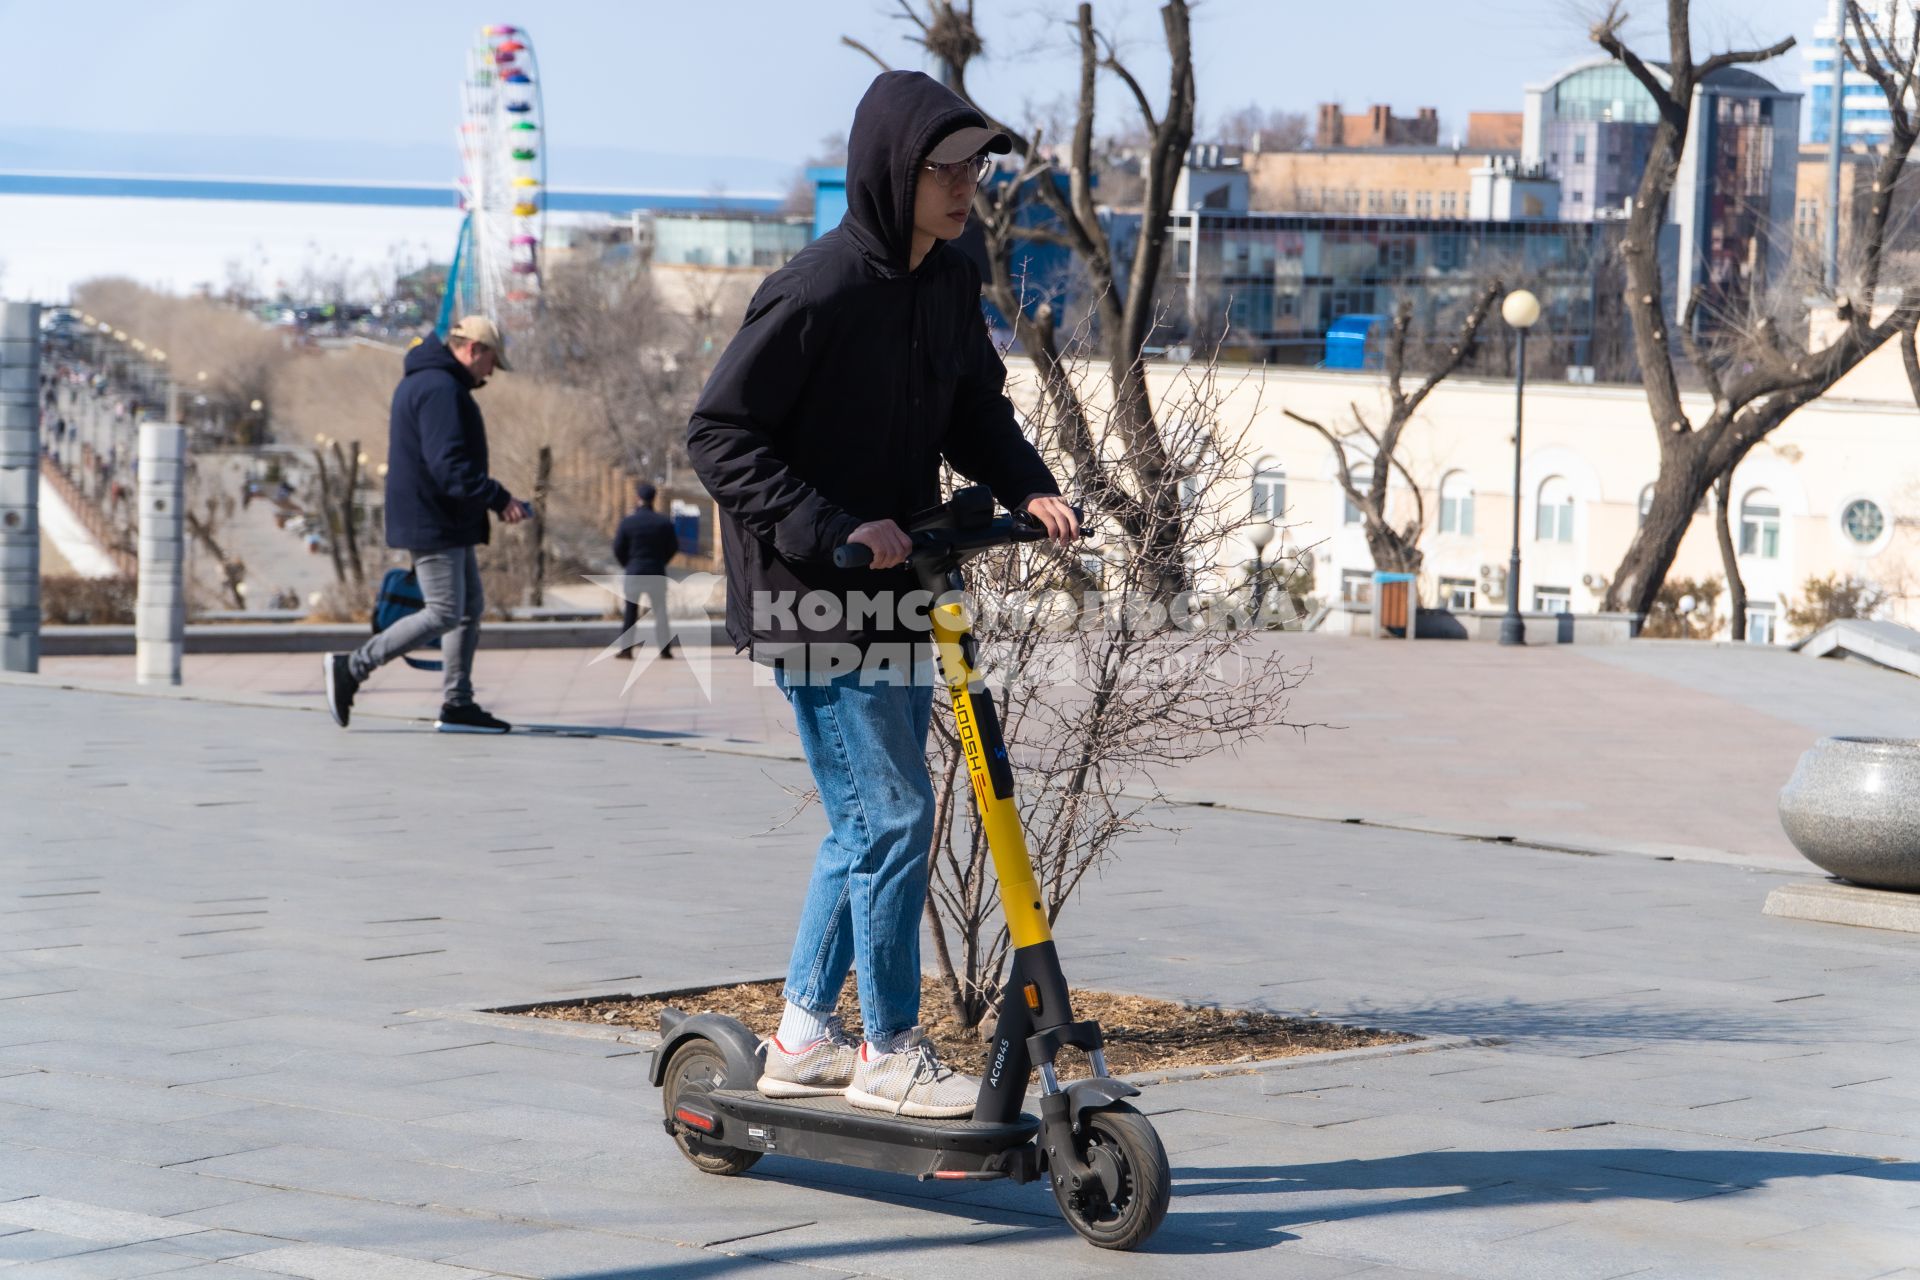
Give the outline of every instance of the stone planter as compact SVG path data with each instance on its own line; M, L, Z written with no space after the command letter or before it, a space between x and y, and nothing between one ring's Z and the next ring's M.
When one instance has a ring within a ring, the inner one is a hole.
M1819 741L1803 755L1778 800L1779 817L1786 834L1803 855L1829 873L1866 887L1920 892L1920 740L1833 736Z

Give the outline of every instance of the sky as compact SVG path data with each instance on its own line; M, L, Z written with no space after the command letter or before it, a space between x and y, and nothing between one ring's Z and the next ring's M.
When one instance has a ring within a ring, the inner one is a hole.
M847 122L876 65L839 42L843 33L861 39L896 66L922 66L893 0L452 0L332 0L320 6L273 0L0 0L0 25L14 54L0 108L0 169L72 168L258 175L269 162L281 175L446 180L454 173L459 80L471 37L484 22L525 23L539 58L555 186L631 178L625 184L776 189ZM1463 131L1469 110L1520 110L1523 87L1591 54L1589 0L1195 0L1196 87L1202 123L1248 103L1310 113L1317 102L1439 108L1446 132ZM975 0L988 54L971 79L976 96L1002 116L1021 120L1072 92L1077 68L1070 40L1071 0ZM1791 33L1806 41L1827 0L1694 0L1697 44L1765 44ZM1099 0L1094 11L1154 99L1164 98L1166 64L1154 0ZM1111 77L1101 85L1103 126L1130 109ZM1797 89L1802 66L1798 49L1770 69L1777 82ZM1658 53L1665 36L1639 21L1640 46ZM1629 7L1660 16L1661 0L1639 0Z

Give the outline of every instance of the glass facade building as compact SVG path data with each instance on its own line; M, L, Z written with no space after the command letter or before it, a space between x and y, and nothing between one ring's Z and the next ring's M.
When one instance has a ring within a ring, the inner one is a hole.
M1496 278L1509 288L1528 287L1540 297L1546 318L1539 330L1552 334L1552 364L1593 364L1597 285L1603 280L1612 227L1588 222L1505 222L1193 210L1174 214L1162 295L1168 302L1170 341L1206 346L1220 340L1228 351L1253 359L1292 364L1319 364L1324 355L1328 330L1341 315L1391 315L1403 299L1414 303L1414 333L1442 337L1456 324L1479 291Z

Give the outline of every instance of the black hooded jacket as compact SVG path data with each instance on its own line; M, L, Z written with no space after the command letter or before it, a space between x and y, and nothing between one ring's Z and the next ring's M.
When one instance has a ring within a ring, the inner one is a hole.
M941 241L910 270L915 188L925 156L949 132L986 121L952 92L921 72L888 72L875 79L856 112L849 140L846 217L763 282L699 398L687 435L690 458L721 511L728 582L727 630L736 647L774 652L790 643L871 643L925 637L889 616L883 625L808 627L801 613L764 608L756 620L754 603L816 591L910 594L917 584L909 570L837 570L830 555L859 524L888 517L897 521L938 502L941 458L1009 506L1059 487L1021 430L1004 391L1005 369L984 322L978 271L965 256Z
M476 382L468 370L437 337L429 336L412 348L404 359L404 376L395 391L391 404L385 502L387 542L390 547L425 552L488 543L490 534L488 511L503 512L511 499L509 492L488 474L489 454L483 419L472 394Z

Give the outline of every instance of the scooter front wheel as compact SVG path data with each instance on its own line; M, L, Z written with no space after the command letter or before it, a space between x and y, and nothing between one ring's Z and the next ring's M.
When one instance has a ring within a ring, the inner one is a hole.
M672 1120L678 1107L727 1085L727 1062L719 1048L705 1038L693 1038L677 1049L670 1060L662 1082L662 1094L666 1115ZM695 1166L705 1172L721 1176L737 1175L752 1167L760 1157L760 1152L741 1150L708 1141L680 1127L674 1134L675 1143Z
M1167 1212L1170 1194L1170 1168L1163 1145L1148 1119L1127 1103L1121 1102L1085 1114L1076 1143L1077 1152L1097 1173L1099 1184L1074 1188L1061 1169L1052 1170L1051 1181L1057 1204L1073 1229L1097 1247L1116 1250L1135 1249L1155 1232Z

